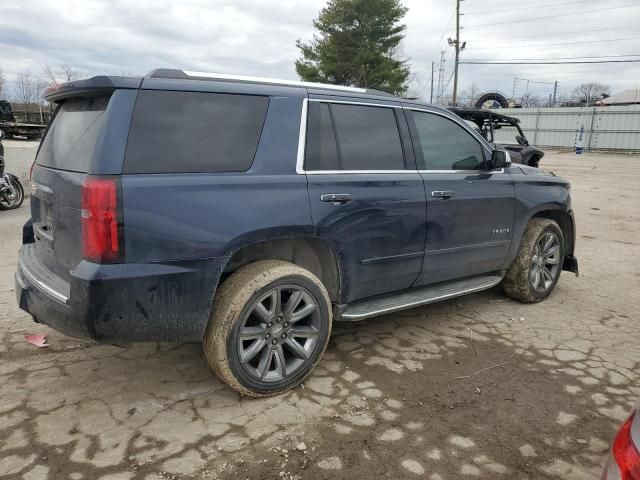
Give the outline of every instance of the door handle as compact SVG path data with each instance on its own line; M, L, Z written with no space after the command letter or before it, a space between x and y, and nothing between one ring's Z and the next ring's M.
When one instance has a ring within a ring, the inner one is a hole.
M453 191L432 191L430 196L445 199L451 198L451 197L455 196L455 192Z
M343 203L349 202L349 201L353 200L353 195L349 193L332 193L328 194L323 194L320 198L322 202Z

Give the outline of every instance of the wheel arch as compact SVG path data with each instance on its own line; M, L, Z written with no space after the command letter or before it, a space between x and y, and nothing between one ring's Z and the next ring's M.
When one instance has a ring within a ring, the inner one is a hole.
M574 225L573 219L569 211L558 209L549 209L547 210L542 210L534 213L529 220L536 218L544 218L555 221L558 225L563 233L565 250L565 256L573 256L575 238Z
M235 249L230 255L223 267L219 285L230 275L241 267L259 260L277 259L289 262L304 268L314 274L324 285L332 302L339 302L340 298L342 281L340 264L335 249L328 243L314 236L294 236L257 241Z

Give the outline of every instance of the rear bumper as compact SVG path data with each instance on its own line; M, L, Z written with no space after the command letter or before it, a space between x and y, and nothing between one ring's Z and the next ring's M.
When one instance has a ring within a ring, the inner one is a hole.
M16 296L20 308L31 314L35 320L70 336L106 341L199 341L202 337L210 314L213 297L225 259L211 259L163 263L121 264L105 265L82 261L71 273L70 281L66 282L53 274L39 262L35 254L35 244L28 244L21 247L18 267L15 277Z

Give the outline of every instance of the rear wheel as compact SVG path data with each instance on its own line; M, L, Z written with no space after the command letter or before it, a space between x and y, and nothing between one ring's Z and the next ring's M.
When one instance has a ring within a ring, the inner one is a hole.
M8 180L10 183L10 188L5 189L4 191L0 193L0 210L7 210L19 208L23 202L24 198L24 191L22 186L20 182L15 178L9 176Z
M546 298L551 293L558 281L562 268L564 256L564 240L562 231L555 221L543 218L534 218L529 223L526 230L517 256L507 273L502 285L505 292L511 297L526 303L538 302Z
M241 268L227 279L218 290L203 342L204 351L209 364L216 374L231 387L243 395L255 397L270 396L292 388L304 380L318 362L327 345L332 323L331 306L328 294L320 280L308 271L291 263L278 260L266 260L256 262Z

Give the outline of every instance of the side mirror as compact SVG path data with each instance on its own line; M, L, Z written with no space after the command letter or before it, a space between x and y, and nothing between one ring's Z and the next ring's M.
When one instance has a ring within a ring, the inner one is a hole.
M493 150L490 163L490 169L494 170L511 167L511 160L509 152L505 150Z

